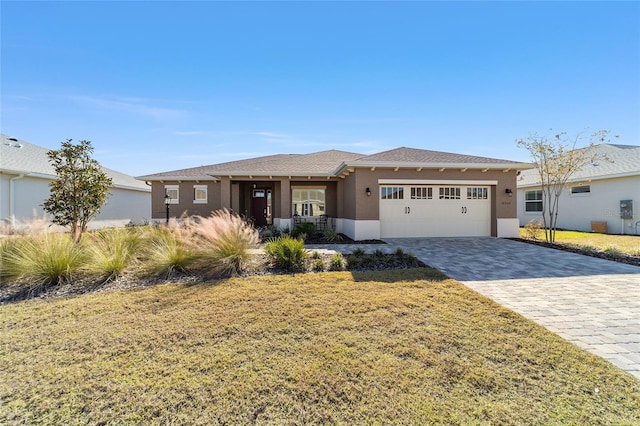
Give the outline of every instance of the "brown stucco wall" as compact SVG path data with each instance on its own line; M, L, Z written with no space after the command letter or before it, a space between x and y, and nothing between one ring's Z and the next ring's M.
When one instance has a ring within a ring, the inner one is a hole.
M179 191L179 204L170 204L170 218L179 217L184 214L208 216L211 212L220 208L220 184L211 181L201 182L190 181L188 182L167 181L163 182L152 182L152 218L157 219L165 219L166 207L164 202L165 190L165 185L178 185ZM208 192L208 202L205 204L195 204L193 201L193 190L194 185L206 185Z
M357 169L345 178L345 213L344 217L359 220L379 220L379 190L378 179L414 179L437 180L459 180L463 181L478 180L494 180L498 183L492 191L492 218L517 218L516 190L516 171L504 172L500 170L483 172L479 170L468 170L464 172L457 170L448 170L442 171L424 169L420 171L406 169L395 171L391 169L377 169L373 171L367 168ZM510 198L505 193L506 188L512 189L514 196ZM367 187L371 189L372 194L369 198L365 192Z

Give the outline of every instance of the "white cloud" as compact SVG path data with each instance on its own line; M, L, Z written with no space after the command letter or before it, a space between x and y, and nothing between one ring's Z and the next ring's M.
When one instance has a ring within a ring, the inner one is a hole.
M153 105L153 100L147 99L128 97L107 96L103 97L95 96L83 96L69 95L68 98L74 101L95 106L100 108L123 111L149 117L153 119L161 121L179 119L186 117L189 114L184 110L169 108Z

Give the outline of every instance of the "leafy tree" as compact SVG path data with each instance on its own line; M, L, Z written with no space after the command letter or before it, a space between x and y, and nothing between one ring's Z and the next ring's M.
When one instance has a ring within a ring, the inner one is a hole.
M608 142L609 130L599 130L588 136L583 133L579 133L574 137L568 137L565 131L551 136L532 133L527 138L516 140L517 145L529 151L532 161L535 165L540 179L542 191L542 218L546 241L554 242L555 238L559 205L559 198L569 179L579 170L586 165L598 160L595 150L596 144ZM587 146L582 148L577 147L587 141Z
M62 143L60 150L49 150L47 154L56 171L57 179L50 183L50 196L44 203L44 210L54 216L53 222L60 225L70 227L73 242L79 242L87 227L88 222L97 215L109 196L109 189L112 184L112 179L108 177L96 160L91 158L93 148L90 141L83 140L74 146L71 138Z

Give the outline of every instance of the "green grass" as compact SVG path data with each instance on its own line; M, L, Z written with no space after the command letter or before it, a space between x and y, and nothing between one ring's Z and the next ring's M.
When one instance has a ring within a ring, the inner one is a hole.
M575 231L562 231L556 231L556 244L568 244L576 246L582 246L591 247L600 251L615 251L634 256L640 256L640 236L630 235L614 235ZM520 234L522 238L526 237L524 228L520 228ZM539 239L544 240L544 230L540 230Z
M610 364L430 269L360 273L338 272L224 279L193 285L163 285L131 291L116 291L48 301L35 300L0 306L0 424L379 424L640 424L640 382Z

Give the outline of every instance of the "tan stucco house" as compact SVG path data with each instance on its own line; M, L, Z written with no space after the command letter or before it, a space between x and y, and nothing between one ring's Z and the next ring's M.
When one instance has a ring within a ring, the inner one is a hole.
M520 162L403 147L371 155L332 150L306 154L280 154L154 174L137 177L152 185L152 217L157 220L165 219L165 196L169 204L171 218L185 214L207 215L218 209L227 208L254 220L257 227L272 224L280 228L291 227L296 219L311 221L326 217L335 229L356 240L401 237L481 236L518 237L516 190L517 173L531 166Z

